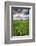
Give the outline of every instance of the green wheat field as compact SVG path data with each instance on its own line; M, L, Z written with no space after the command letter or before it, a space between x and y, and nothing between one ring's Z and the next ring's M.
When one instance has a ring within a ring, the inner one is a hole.
M13 20L13 23L11 23L11 27L12 31L11 32L11 36L22 36L29 35L29 19L25 19L27 20Z

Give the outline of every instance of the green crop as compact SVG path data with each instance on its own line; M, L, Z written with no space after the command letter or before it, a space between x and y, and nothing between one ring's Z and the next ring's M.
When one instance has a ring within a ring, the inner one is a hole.
M11 26L12 29L11 36L13 35L14 36L20 36L29 35L29 19L25 20L13 20L13 24L12 22Z

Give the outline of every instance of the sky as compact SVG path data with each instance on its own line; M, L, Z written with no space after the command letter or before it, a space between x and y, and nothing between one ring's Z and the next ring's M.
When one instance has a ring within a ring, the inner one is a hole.
M29 15L31 19L32 12L32 8L28 7L30 8L24 7L13 7L13 19L16 20L24 19L29 18Z

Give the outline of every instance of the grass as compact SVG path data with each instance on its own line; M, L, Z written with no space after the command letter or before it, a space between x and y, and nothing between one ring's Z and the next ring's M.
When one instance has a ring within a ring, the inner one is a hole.
M12 32L11 33L11 37L12 35L15 36L20 36L29 35L29 19L25 20L13 20L13 24L11 24Z

